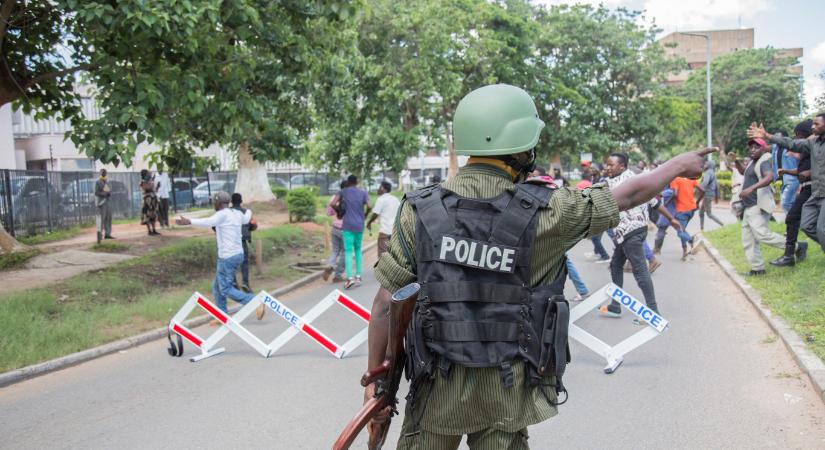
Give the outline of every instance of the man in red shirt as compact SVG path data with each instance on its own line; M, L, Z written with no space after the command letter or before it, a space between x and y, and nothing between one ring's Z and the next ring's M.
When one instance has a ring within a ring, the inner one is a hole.
M677 177L671 182L670 186L674 191L676 218L682 226L682 230L677 233L682 242L683 253L682 260L685 260L688 254L692 252L698 242L694 242L694 238L687 231L687 226L697 209L697 202L694 191L698 189L699 193L698 201L702 199L704 195L704 190L701 186L698 180L694 180L682 177Z

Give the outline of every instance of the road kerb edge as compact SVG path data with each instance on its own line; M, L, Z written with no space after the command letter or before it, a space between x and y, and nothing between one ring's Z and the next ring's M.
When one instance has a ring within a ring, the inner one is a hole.
M784 319L771 311L768 307L764 306L761 295L738 274L731 263L714 247L705 238L704 243L706 250L711 257L734 283L773 331L779 336L800 367L808 376L822 401L825 402L825 363L808 348L803 340Z
M63 369L120 351L166 337L168 327L162 327L140 334L47 361L0 374L0 388L8 386L25 380ZM321 278L324 272L320 271L308 275L269 293L274 296L282 296ZM212 316L205 314L185 321L184 325L189 328L197 327L208 323ZM377 246L377 241L373 241L362 248L363 254ZM228 309L231 314L240 309L241 305L236 305Z

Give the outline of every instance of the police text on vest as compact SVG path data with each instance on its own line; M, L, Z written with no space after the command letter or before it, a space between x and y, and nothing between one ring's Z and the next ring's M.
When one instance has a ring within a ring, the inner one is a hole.
M446 235L442 237L438 259L443 262L451 263L493 271L513 273L518 252L517 248L455 236Z

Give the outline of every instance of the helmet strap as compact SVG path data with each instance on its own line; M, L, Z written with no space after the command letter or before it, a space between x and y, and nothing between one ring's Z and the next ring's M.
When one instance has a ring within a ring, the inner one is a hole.
M511 156L511 157L507 159L506 164L516 172L522 179L526 179L529 175L535 168L536 154L535 148L530 150L530 158L525 163L521 163L515 158Z

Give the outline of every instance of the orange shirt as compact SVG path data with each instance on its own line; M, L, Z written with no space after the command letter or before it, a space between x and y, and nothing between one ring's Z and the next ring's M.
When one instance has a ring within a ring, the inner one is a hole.
M675 199L675 206L676 212L682 212L691 211L697 209L697 205L694 192L696 187L699 186L699 181L681 177L677 177L671 182L670 187L677 191Z

